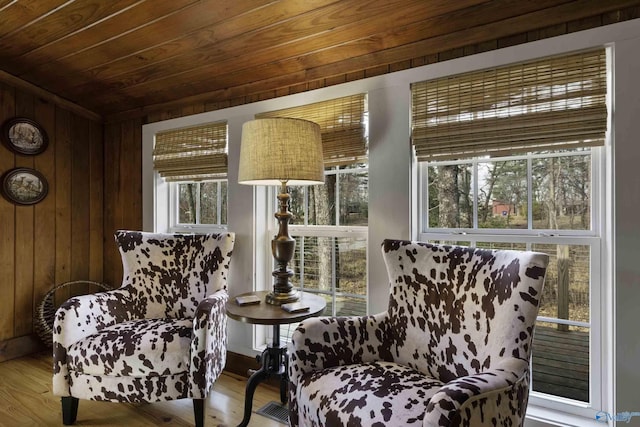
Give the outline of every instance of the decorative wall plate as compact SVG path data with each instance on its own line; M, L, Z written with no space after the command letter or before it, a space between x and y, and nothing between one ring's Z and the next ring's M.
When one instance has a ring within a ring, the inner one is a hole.
M30 119L17 117L5 121L2 126L2 141L9 149L17 153L25 155L34 155L42 153L46 149L48 142L48 136L42 127L36 122Z
M38 203L45 198L48 192L48 184L44 176L37 171L29 168L14 168L5 173L2 177L2 193L5 198L13 203L21 205L30 205Z

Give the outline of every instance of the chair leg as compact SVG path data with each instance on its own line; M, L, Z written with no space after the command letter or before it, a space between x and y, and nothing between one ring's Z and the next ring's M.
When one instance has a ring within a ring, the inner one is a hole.
M71 425L75 423L78 409L79 399L71 396L66 396L61 398L62 407L63 425Z
M198 427L204 427L204 414L205 410L204 405L204 399L193 399L194 416L195 420L195 426Z

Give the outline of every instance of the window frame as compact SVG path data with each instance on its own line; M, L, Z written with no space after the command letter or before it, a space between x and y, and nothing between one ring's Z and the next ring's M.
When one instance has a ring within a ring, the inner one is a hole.
M477 197L478 193L477 164L496 161L528 159L529 164L533 159L540 158L561 157L569 155L585 155L578 153L532 153L490 158L478 158L448 161L416 162L418 178L417 205L418 229L417 238L421 241L431 241L436 240L469 242L470 247L479 242L525 243L528 250L534 244L552 244L585 245L590 247L589 306L589 322L586 324L576 321L539 316L537 321L589 327L589 402L582 402L558 396L541 393L533 390L533 381L530 382L530 404L593 419L605 402L604 382L603 377L605 366L601 349L605 346L606 320L610 314L606 306L601 303L605 295L607 282L605 270L607 263L606 205L606 147L592 147L591 152L591 211L591 228L586 230L516 229L500 229L478 228L477 218L478 214ZM428 178L425 172L430 165L474 164L474 181L474 215L473 228L428 228ZM531 190L528 190L528 210L532 209ZM527 176L528 188L531 189L531 176L528 169ZM533 219L529 210L528 215L529 228ZM533 365L529 367L532 373Z
M212 179L214 180L190 181L176 181L168 182L169 203L168 210L168 226L169 232L200 232L204 233L209 232L226 232L228 229L228 224L219 223L215 224L200 224L200 187L202 183L212 182L216 182L218 186L216 209L217 209L217 218L221 218L221 197L220 190L222 182L226 182L228 187L228 179ZM196 218L196 224L179 223L179 216L179 194L178 186L181 184L191 184L198 183L198 195L196 203L197 207Z
M368 227L362 226L290 226L290 235L295 238L298 237L303 237L350 238L362 238L368 242ZM302 291L331 297L334 304L332 304L333 309L332 313L325 312L324 315L331 316L336 316L336 307L335 300L336 296L345 296L364 300L366 305L368 298L368 294L361 295L355 294L350 294L336 291L335 282L335 257L332 257L333 260L332 267L334 274L332 274L332 287L331 291L325 291L305 288L303 284L299 289ZM300 271L294 271L295 275L300 275L304 273L304 268ZM368 252L367 250L366 267L368 270ZM277 233L277 228L269 231ZM367 277L364 283L368 283Z
M336 308L336 296L343 296L352 297L364 300L367 314L369 311L369 282L368 278L369 272L368 226L318 225L307 225L307 215L305 215L305 224L289 224L289 233L293 238L302 237L324 237L337 238L348 237L365 239L367 247L365 264L366 278L365 276L366 290L365 295L355 295L336 292L335 282L336 276L332 273L332 288L330 292L304 288L304 284L298 289L302 291L330 297L332 301L333 312L329 313L325 311L322 315L334 316ZM351 173L365 173L369 179L369 168L368 161L366 167L361 168L332 166L325 168L325 176L336 174L336 186L335 201L336 221L339 225L340 200L339 186L339 176ZM267 190L268 209L267 218L272 219L277 209L277 203L276 196L279 190L278 186L270 186ZM263 333L257 332L257 348L262 348L271 338L271 329L265 330L266 327L257 327L256 331L261 328ZM269 255L265 258L264 277L269 277L275 266L270 247L265 249ZM278 223L274 220L270 220L266 229L265 241L270 244L272 237L278 233ZM281 328L281 342L287 342L295 327ZM265 280L266 291L272 288L271 280ZM305 212L308 205L307 188L305 188ZM332 266L335 274L335 257L332 257ZM294 275L299 276L303 271L294 271Z
M473 194L478 195L477 165L483 163L516 160L527 160L529 168L531 162L536 159L542 159L575 156L585 156L584 152L555 152L551 153L532 153L507 156L482 158L478 157L469 159L457 160L422 162L415 162L418 166L418 177L420 189L424 186L424 170L431 165L445 166L450 165L472 165L474 170L473 187ZM551 236L559 235L578 236L590 235L591 236L602 235L601 224L602 212L596 213L591 209L590 230L577 230L565 229L561 230L538 228L532 228L532 203L530 190L527 201L528 210L528 228L524 234L545 234ZM591 170L592 206L600 206L602 186L602 165L601 155L596 146L591 151ZM478 211L477 198L474 198L473 210L474 218L474 228L460 227L453 229L435 227L429 232L450 233L472 233L482 229L481 233L488 232L499 235L518 235L523 234L523 229L501 229L479 228L477 223ZM428 227L429 220L428 215L428 206L429 200L427 191L418 191L419 220L418 225L419 234L423 233ZM532 186L531 177L528 173L527 179L528 187ZM594 174L600 174L598 182L594 182Z
M336 225L312 225L308 224L308 218L305 214L305 224L289 224L289 232L292 237L360 237L368 240L368 226L340 225L340 175L365 173L369 177L369 166L359 168L353 167L349 167L341 168L337 166L333 166L325 168L325 176L332 175L336 175L335 211ZM277 196L277 188L272 186L269 190L268 196L271 201L268 217L273 217L277 209L276 194ZM278 231L277 223L273 220L267 228L268 235L275 235ZM305 210L307 209L308 201L307 193L305 187Z

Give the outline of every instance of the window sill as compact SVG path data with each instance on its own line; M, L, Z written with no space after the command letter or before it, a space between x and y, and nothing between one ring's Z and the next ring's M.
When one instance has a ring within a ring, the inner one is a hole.
M573 427L602 427L607 425L607 423L602 421L598 421L594 418L586 417L559 411L540 406L529 404L527 409L526 418L524 425L526 427L562 426Z

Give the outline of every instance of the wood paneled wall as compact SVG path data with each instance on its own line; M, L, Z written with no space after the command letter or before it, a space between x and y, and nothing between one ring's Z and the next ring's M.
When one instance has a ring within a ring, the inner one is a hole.
M49 137L49 145L43 153L31 157L17 154L0 145L0 175L15 167L33 168L43 174L48 183L48 195L40 203L29 206L16 205L3 198L0 199L0 361L32 352L40 348L40 341L33 335L36 306L53 286L72 280L103 281L103 169L104 165L102 123L82 116L36 94L7 83L0 83L0 123L15 116L31 118L41 124ZM55 298L61 301L72 295L91 291L85 286L80 285L62 290Z
M142 230L142 224L142 123L140 119L133 119L116 123L105 125L105 162L104 185L105 190L104 211L104 233L105 237L104 252L104 281L119 286L122 279L122 266L119 253L115 245L114 232L119 229Z

